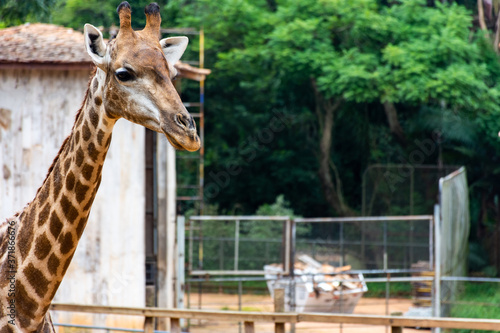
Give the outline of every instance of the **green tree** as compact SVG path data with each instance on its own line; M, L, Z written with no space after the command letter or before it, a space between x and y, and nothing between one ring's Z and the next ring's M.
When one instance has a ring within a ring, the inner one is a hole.
M339 215L357 214L344 193L345 184L355 186L364 165L371 161L389 162L394 155L402 154L415 148L408 136L426 135L423 127L408 133L410 120L418 118L424 109L442 110L443 116L448 111L464 116L485 112L497 112L498 89L492 79L492 74L482 60L477 40L470 41L472 22L470 13L462 6L437 2L428 7L424 0L409 0L391 5L381 5L375 0L278 1L274 7L263 1L226 0L217 3L199 1L190 10L197 13L185 22L204 22L216 58L214 75L207 81L221 124L214 126L210 140L224 147L207 156L209 169L213 166L224 168L224 163L235 162L245 170L234 177L234 184L251 173L251 181L267 193L268 185L260 176L260 169L268 180L273 173L273 163L279 156L296 170L302 167L301 161L306 159L308 165L299 170L302 176L307 175L309 186L321 185L324 200ZM262 129L272 116L272 109L292 116L290 126L268 143L257 142L253 151L256 157L247 165L244 154L249 151L230 143L244 141L253 128ZM372 155L369 143L379 131L393 133L380 155ZM238 193L231 193L231 198L246 198L237 184ZM280 182L288 179L286 174L277 172ZM317 174L315 181L310 178L315 170ZM297 176L294 186L302 179ZM258 198L262 194L251 191Z
M18 25L27 22L37 22L41 21L46 22L50 22L51 18L51 10L55 5L57 0L28 0L24 1L8 0L0 0L0 28L9 26Z

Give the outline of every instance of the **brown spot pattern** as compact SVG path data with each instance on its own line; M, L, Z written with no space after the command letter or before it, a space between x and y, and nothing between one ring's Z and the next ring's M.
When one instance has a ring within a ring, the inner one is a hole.
M63 225L61 221L56 212L52 212L50 219L50 230L53 236L56 238L58 237L62 229Z
M98 87L98 82L97 78L94 78L92 84L92 91L95 93Z
M42 226L49 218L50 210L50 205L47 203L40 212L38 220L38 226Z
M89 181L91 178L93 173L94 167L88 164L85 164L82 169L82 174L87 181Z
M84 160L84 153L81 147L77 150L76 155L75 163L79 168L82 164Z
M39 260L43 260L50 252L51 248L51 244L44 232L43 234L38 237L35 242L35 252L34 250L35 255Z
M60 250L62 254L66 254L70 252L74 247L73 237L72 236L71 232L67 232L65 235L61 235L59 240L60 244Z
M85 119L85 122L82 128L82 138L86 141L88 141L89 140L91 136L91 132L89 126L88 127L88 123Z
M16 309L18 312L18 318L29 317L33 317L34 314L38 307L37 303L34 299L30 297L25 288L18 279L16 282Z
M88 146L87 148L88 150L88 154L91 159L95 162L97 161L99 155L99 151L96 148L95 144L91 142Z
M75 135L74 133L75 143L77 144L79 143L80 137L80 131L76 131Z
M102 98L100 96L96 96L94 99L94 103L98 106L100 106L102 103Z
M36 213L33 208L37 205L32 204L30 211L23 220L25 224L20 228L19 233L17 240L17 246L19 246L21 250L20 252L23 260L25 259L29 252L34 237L34 233L32 231L34 228L34 221L36 217Z
M99 130L97 136L97 142L101 147L102 145L102 143L105 133L103 130Z
M59 166L59 165L57 162L56 165L55 165L52 173L53 177L54 191L53 194L53 200L56 200L59 196L59 194L62 188L63 183L62 182Z
M70 171L67 176L66 179L66 189L70 191L72 191L74 189L75 183L75 177L72 171Z
M43 297L47 293L50 280L46 279L42 272L38 269L31 263L22 271L26 277L28 281L35 290L36 294L40 297Z
M80 127L82 123L83 119L83 115L80 113L77 120L75 124L76 127Z
M81 218L78 223L77 228L76 226L77 237L80 238L82 236L84 228L85 228L87 220L87 218Z
M67 195L63 195L60 203L62 210L66 218L70 223L74 223L79 214L77 209L75 208L71 202L66 196Z
M89 111L89 116L91 123L95 129L96 128L97 128L99 121L99 116L96 112L94 107L91 107Z
M52 275L56 275L57 273L58 268L60 264L60 260L59 259L55 254L51 254L47 263L47 267L49 271Z
M64 171L66 174L69 169L71 165L71 158L69 158L65 161L64 166Z
M87 186L78 181L75 188L76 195L76 199L80 204L84 200L89 189L89 186Z
M51 184L50 180L47 180L42 186L37 197L39 200L39 204L44 204L50 194Z

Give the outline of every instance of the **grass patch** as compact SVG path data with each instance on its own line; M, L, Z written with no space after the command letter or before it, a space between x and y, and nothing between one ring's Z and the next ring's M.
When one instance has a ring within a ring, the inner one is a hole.
M389 285L389 297L394 298L392 297L403 298L412 298L412 285L408 282L390 282ZM386 283L374 282L367 282L368 291L362 296L372 298L385 298L386 294Z
M458 291L455 300L451 306L450 316L452 317L487 319L500 319L500 289L497 283L483 283L463 282L458 285ZM469 333L471 330L464 330L456 329L451 331L455 333ZM483 332L499 332L497 331L480 331Z

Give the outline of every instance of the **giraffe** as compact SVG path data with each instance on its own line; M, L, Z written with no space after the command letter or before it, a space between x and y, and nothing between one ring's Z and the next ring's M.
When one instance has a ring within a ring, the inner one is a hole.
M131 6L125 1L116 8L120 19L120 29L116 38L105 44L101 32L89 23L84 26L84 33L86 50L96 68L90 80L83 104L78 112L70 135L63 143L34 199L22 211L0 225L0 332L54 332L48 309L70 263L87 222L91 207L100 183L103 164L111 141L113 127L119 119L123 118L165 135L174 148L195 151L199 149L200 142L193 119L184 106L172 83L177 71L173 66L183 54L188 42L187 37L172 37L159 40L159 31L161 20L158 4L152 3L145 8L146 24L144 30L134 31L131 26Z

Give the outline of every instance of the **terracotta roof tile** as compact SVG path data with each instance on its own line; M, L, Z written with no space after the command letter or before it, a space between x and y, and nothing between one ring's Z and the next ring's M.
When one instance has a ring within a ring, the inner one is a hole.
M33 63L90 63L90 59L85 50L83 34L72 29L49 24L33 23L4 29L0 30L0 62Z
M28 23L23 25L0 30L0 64L43 64L52 65L62 64L69 65L74 64L91 65L90 58L85 50L83 33L67 28L50 24L36 23L30 24ZM204 79L206 75L210 74L210 70L196 68L182 62L178 62L175 66L179 71L180 76L195 80L199 80Z

